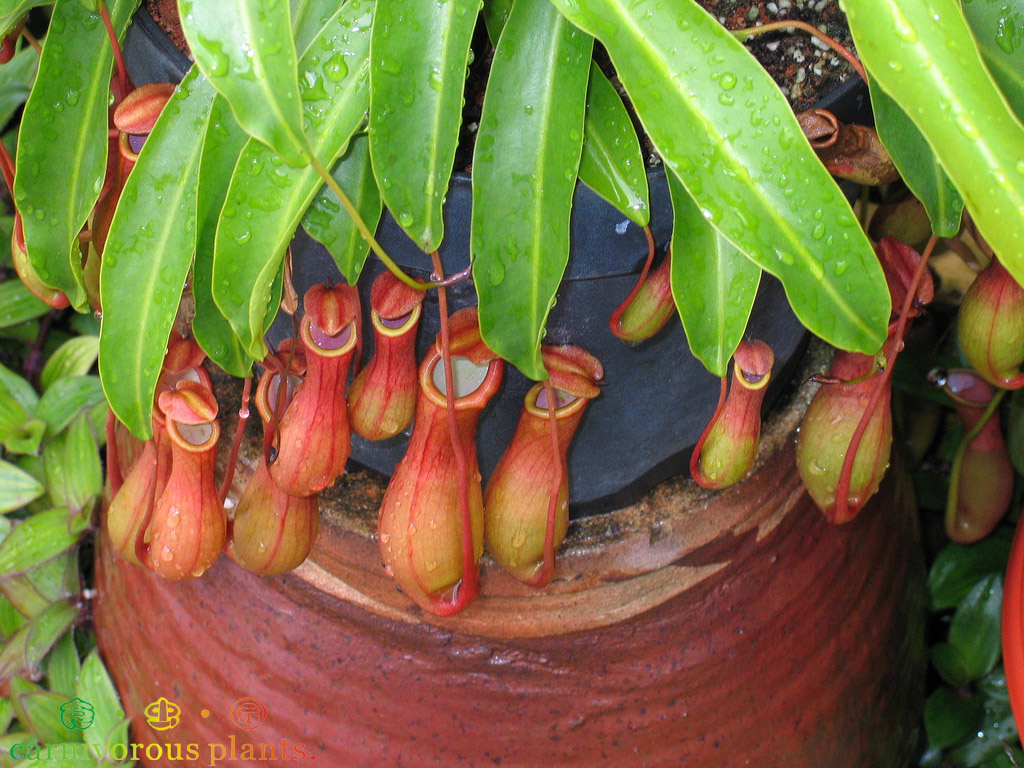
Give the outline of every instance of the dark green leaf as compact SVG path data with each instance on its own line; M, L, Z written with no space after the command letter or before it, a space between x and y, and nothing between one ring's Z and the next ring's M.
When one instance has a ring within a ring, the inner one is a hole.
M418 247L428 253L437 249L443 237L442 206L448 186L459 136L465 76L479 4L477 0L378 0L371 45L369 139L373 167L385 204Z
M888 95L869 77L872 106L878 134L907 185L914 194L924 205L935 234L941 237L952 237L959 231L963 208L963 200L927 142L913 122L892 98Z
M40 383L45 391L58 380L67 377L81 377L88 373L97 358L99 347L99 336L77 336L62 344L50 357L47 361L40 376Z
M46 660L46 673L50 689L71 698L75 696L81 664L75 644L73 629L61 636L49 654Z
M667 171L673 206L672 267L672 286L674 299L685 329L691 351L714 376L723 377L727 375L729 361L743 336L759 285L762 270L720 234L704 217L699 207L671 171Z
M25 345L29 345L35 342L39 335L40 324L38 320L31 320L4 328L0 328L0 338L7 339L19 342Z
M32 8L48 4L45 0L4 0L0 5L0 36L6 36L13 28L27 13Z
M231 375L244 378L251 372L252 358L247 354L238 338L214 301L212 291L214 247L218 220L237 159L248 138L232 116L226 102L221 96L214 101L204 142L200 164L197 215L199 226L193 275L193 294L196 308L193 329L196 339L214 362Z
M150 437L153 399L168 340L196 245L196 213L199 161L215 91L194 67L168 102L148 138L127 181L109 231L101 269L101 296L104 309L100 342L100 375L110 406L122 422L141 440ZM145 300L125 301L122 296L127 286Z
M944 547L936 557L929 574L929 586L933 611L951 608L963 601L974 587L985 577L1005 571L1010 549L1010 542L1004 538L993 536L970 545L951 543Z
M0 67L0 126L6 125L14 113L27 99L36 76L39 60L39 56L32 46L27 45L18 51L11 61ZM4 24L1 16L0 18L0 25ZM5 243L10 239L8 234Z
M121 710L120 699L98 653L94 650L86 659L82 667L76 696L93 704L95 715L93 726L84 733L87 742L98 746L128 743L128 726Z
M961 687L970 683L972 679L963 653L956 647L948 643L940 643L932 646L930 653L931 661L942 679L952 686Z
M668 167L674 171L712 224L762 268L780 278L797 317L814 333L842 348L874 354L885 339L891 302L878 260L837 185L808 144L785 97L749 51L693 0L656 4L622 2L618 0L552 0L563 14L603 42L644 126Z
M924 722L930 748L943 749L956 743L976 731L984 712L982 701L976 697L965 697L948 687L942 687L935 690L928 698L925 705Z
M107 161L108 99L113 56L107 33L98 13L89 11L77 0L57 0L53 13L36 81L21 118L14 196L22 218L29 259L44 284L64 291L76 308L86 304L78 236L101 191ZM139 3L135 0L108 0L107 5L115 30L121 35Z
M215 244L213 297L254 360L265 357L264 328L277 309L270 301L271 287L281 274L284 252L304 213L323 182L311 167L291 168L256 141L249 141L241 152L220 218ZM308 136L315 156L328 168L344 151L364 117L369 98L368 59L373 3L362 0L349 0L317 37L299 62L304 113L308 124Z
M990 73L1019 119L1024 120L1024 27L1024 0L969 0L963 3L964 12Z
M579 168L579 179L640 226L647 226L650 216L646 168L639 142L628 113L613 85L592 60L590 69L582 153Z
M59 378L44 394L35 409L35 416L46 423L46 437L52 437L65 428L77 414L83 411L90 411L100 407L105 414L105 400L99 378L94 376Z
M45 488L30 475L17 467L4 461L0 461L0 513L6 513L21 507L45 493Z
M74 546L89 524L88 518L64 508L58 508L34 515L15 527L0 543L0 577L23 572L34 567Z
M238 122L249 134L265 144L291 165L300 166L308 163L296 67L296 56L288 4L272 0L222 0L218 2L179 0L182 27L198 67L230 105Z
M324 245L349 283L354 285L359 278L370 248L333 192L325 185L320 190L304 216L302 224L307 233ZM332 174L371 231L376 229L382 213L382 202L370 162L369 143L364 133L353 138L347 151L335 165Z
M518 367L523 374L538 381L547 377L539 352L545 324L568 260L570 214L581 152L590 53L594 41L571 24L545 0L516 0L495 51L474 152L471 239L474 281L479 299L479 316L482 338L492 350Z
M1001 574L992 574L979 581L959 604L950 628L949 642L962 653L966 670L972 680L987 674L999 660L1001 647L1001 612L1003 585Z
M46 314L51 308L32 294L20 281L15 279L0 283L0 327L12 326L40 316Z
M976 226L1018 282L1024 282L1024 175L1018 166L1024 154L1024 129L994 83L975 44L960 3L945 0L938 9L934 0L847 0L845 8L857 51L869 72L917 126L962 196Z
M103 480L97 443L87 414L80 414L71 423L68 430L49 442L44 449L44 457L49 493L54 505L88 513L101 493Z
M1001 754L1005 755L1002 742L1015 743L1018 733L1008 702L989 700L986 704L980 726L968 740L956 748L947 753L947 759L955 766L978 766L989 760L997 759Z
M482 10L482 15L492 44L496 44L513 6L513 0L484 0Z

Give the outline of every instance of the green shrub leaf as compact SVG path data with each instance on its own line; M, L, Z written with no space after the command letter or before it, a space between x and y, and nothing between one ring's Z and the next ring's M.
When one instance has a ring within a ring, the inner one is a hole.
M74 629L61 635L46 659L45 667L48 683L51 690L64 694L69 698L73 698L76 694L76 690L81 666L74 638ZM1 704L7 700L0 700Z
M996 535L969 545L950 543L939 552L929 572L929 588L933 610L942 610L954 607L964 600L974 587L985 577L1004 572L1009 558L1010 543L1006 538Z
M47 313L51 308L32 294L19 280L15 279L0 283L0 327L7 327L19 324Z
M34 82L39 62L39 55L32 46L27 45L16 53L12 60L4 65L0 66L0 125L6 125L17 109L27 100ZM0 25L4 21L0 16Z
M547 376L539 353L544 326L568 260L570 214L582 147L588 73L593 40L570 24L545 0L516 0L495 50L474 153L471 240L474 279L479 299L479 316L482 338L492 350L517 366L526 376L539 381Z
M57 750L63 742L81 742L83 738L83 730L65 728L61 721L61 707L67 700L63 695L46 691L22 678L16 677L11 680L10 689L10 696L19 721L44 743L50 745L56 755L61 755Z
M265 355L264 329L278 307L271 302L272 284L281 278L283 254L304 213L323 182L312 167L290 168L259 142L249 141L241 152L221 213L215 243L212 295L251 357L262 360ZM352 0L340 9L313 42L299 62L304 113L308 124L308 136L315 156L328 168L343 154L351 138L363 120L369 102L368 61L373 3L366 0Z
M99 349L99 337L90 335L74 337L60 346L47 361L40 376L40 383L45 391L58 380L67 377L80 377L86 375L96 360Z
M51 558L55 557L77 543L81 535L89 526L89 516L77 514L66 508L58 508L34 515L19 524L0 543L0 577L26 571Z
M958 606L950 628L949 642L960 651L963 656L966 671L972 681L991 671L999 659L1001 650L1001 609L1003 590L1002 574L990 574L976 584Z
M913 120L958 189L977 227L1018 282L1024 282L1024 166L1024 130L990 75L972 39L969 25L957 0L847 0L846 5L849 24L860 56L875 80Z
M943 749L956 743L976 731L984 710L982 701L976 697L965 697L948 687L940 687L929 696L925 704L924 723L930 748Z
M75 416L84 411L90 412L97 434L102 433L106 412L106 402L98 376L76 376L57 379L44 393L35 409L34 415L45 423L45 436L49 438L55 435L65 428Z
M963 200L923 136L912 121L893 99L887 94L869 77L872 106L878 135L910 190L924 205L935 234L941 237L952 237L959 231L963 208Z
M579 179L639 226L646 226L650 220L649 195L645 163L637 136L627 111L613 85L592 60L590 70L584 131L584 139L579 169Z
M83 662L76 696L93 704L95 715L93 726L85 731L86 742L98 746L128 743L128 721L117 715L121 709L118 694L100 657L98 651L93 651Z
M101 295L104 308L100 339L99 372L111 408L122 422L141 440L150 437L153 400L167 343L196 246L196 211L199 163L209 113L216 92L194 67L172 95L146 142L124 188L106 242L101 270ZM126 285L146 301L124 301Z
M103 480L97 443L87 414L80 414L71 423L68 430L47 443L43 453L49 493L54 505L66 507L76 512L90 510L102 491Z
M931 647L930 654L931 662L942 679L950 685L956 687L962 687L970 683L972 678L964 655L956 646L948 643L939 643Z
M730 359L743 336L756 296L762 270L720 234L704 217L699 207L672 172L667 171L673 207L672 264L672 292L684 327L691 352L716 377L726 376Z
M0 591L19 612L30 619L39 615L53 602L71 597L79 593L81 589L77 553L73 551L67 551L25 572L0 579Z
M0 4L0 36L6 36L28 11L35 7L48 4L45 0L3 0Z
M0 513L6 513L19 508L44 494L46 489L32 476L8 462L0 461Z
M113 54L101 17L76 0L60 0L55 4L34 87L24 109L19 136L14 198L22 217L28 257L43 283L64 291L76 309L85 306L86 298L82 274L79 234L100 194L107 163L108 100ZM115 30L121 36L139 0L110 0L107 5Z
M1024 50L1020 37L1024 32L1024 0L979 0L963 2L962 7L989 71L1017 116L1024 122Z
M652 142L715 227L762 268L780 278L796 315L809 329L836 346L868 353L877 351L886 337L890 300L882 271L870 244L839 189L808 144L785 97L752 55L714 18L692 0L657 4L627 3L622 0L552 0L564 15L603 42Z
M213 260L217 223L235 165L248 137L232 116L226 101L218 96L214 101L203 146L199 175L198 202L198 232L193 277L193 294L196 310L193 326L193 331L197 341L215 363L231 375L244 378L251 373L252 360L213 299Z
M324 245L349 283L354 285L359 278L370 248L333 192L325 185L320 190L304 216L302 226L309 235ZM376 229L382 213L382 201L371 165L368 139L364 133L353 138L347 151L334 166L332 174L371 231Z
M198 67L221 95L227 100L238 122L248 133L269 147L289 164L299 166L307 163L295 50L288 4L274 0L179 0L182 28Z
M35 618L20 628L0 652L0 680L5 680L24 671L33 676L39 673L42 660L61 636L65 634L79 613L79 609L66 600L61 600L53 603Z

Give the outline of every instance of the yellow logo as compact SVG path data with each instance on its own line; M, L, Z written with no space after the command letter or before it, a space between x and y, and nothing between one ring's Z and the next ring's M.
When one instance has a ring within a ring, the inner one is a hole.
M179 723L181 710L179 706L162 697L147 706L144 711L146 717L149 724L153 729L161 731L172 729L176 727Z

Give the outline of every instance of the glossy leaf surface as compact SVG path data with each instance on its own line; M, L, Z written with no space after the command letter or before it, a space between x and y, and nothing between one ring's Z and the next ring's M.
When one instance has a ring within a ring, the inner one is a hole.
M144 146L126 184L107 239L101 271L101 298L105 309L101 327L99 366L101 379L112 409L121 421L141 440L150 437L153 399L167 343L196 246L196 213L199 164L209 113L216 92L194 67L168 102ZM146 301L124 301L123 292L128 286Z
M651 140L714 226L761 267L780 278L797 317L812 331L839 347L874 353L884 341L890 306L883 274L869 243L834 180L828 175L802 134L788 103L773 81L743 46L694 1L633 3L618 0L552 0L568 18L603 42Z
M356 284L370 250L350 217L331 190L324 186L320 190L304 216L302 224L307 233L326 247L349 284ZM332 175L349 198L371 231L376 229L382 213L382 201L372 169L367 136L361 134L353 138L348 149L335 165Z
M582 146L587 81L593 40L574 27L545 0L516 0L498 43L488 83L474 155L471 247L474 261L473 274L478 296L481 335L489 347L536 381L547 377L539 352L545 322L569 257L569 219Z
M72 338L56 349L46 363L40 376L40 383L45 391L59 379L70 376L78 377L86 374L95 362L98 354L99 340L97 336L87 335Z
M436 250L443 236L442 204L447 191L459 135L466 70L479 0L378 0L371 46L369 138L374 170L385 203L410 238L425 252Z
M990 73L1019 119L1024 120L1024 0L966 0L962 7Z
M43 315L50 311L50 307L32 294L19 279L10 279L0 284L0 327L9 327Z
M213 297L251 356L260 360L264 355L263 331L268 320L277 310L271 300L271 286L281 273L284 253L304 213L323 182L310 166L295 168L287 166L267 148L250 140L240 154L220 217L214 250ZM302 96L308 136L316 157L328 168L345 150L351 137L363 120L369 101L368 60L373 3L362 0L350 0L333 18L307 50L299 64L303 86Z
M89 11L77 0L61 0L55 5L33 90L25 106L20 127L14 197L22 216L29 260L44 284L64 291L75 307L80 308L86 303L78 236L101 191L107 160L108 99L113 57L106 31L98 14ZM111 0L107 5L116 32L122 34L139 0Z
M297 70L297 59L288 4L275 0L178 0L182 28L199 69L228 102L239 123L249 134L265 144L291 165L304 165L307 161Z
M878 135L910 190L925 206L934 233L941 237L952 237L959 231L963 208L963 200L927 142L913 122L891 97L869 78L872 106Z
M33 47L25 45L14 57L9 63L0 66L0 125L5 125L17 109L27 100L37 72L39 56Z
M200 162L197 213L198 230L193 275L193 294L196 310L193 326L193 331L197 341L215 363L233 376L246 377L251 370L252 358L248 355L231 326L215 303L213 296L213 266L216 231L220 213L235 165L248 136L233 117L225 100L218 95L212 106Z
M691 352L716 377L726 376L730 359L743 336L760 281L761 269L720 234L704 217L699 207L670 171L668 177L673 206L672 265L671 281L674 300L682 320Z
M1016 118L993 81L975 45L961 7L957 0L846 0L846 10L859 55L877 82L915 122L962 196L975 224L1018 282L1024 282L1024 127Z
M22 522L7 535L0 544L0 577L30 569L68 549L76 543L81 533L89 527L89 517L73 513L63 507L36 514Z
M0 3L0 36L6 36L23 16L32 8L48 4L45 0L3 0Z
M612 84L593 60L590 69L582 153L579 168L579 179L622 212L639 226L647 226L650 218L648 185L646 175L646 167L638 139L626 108Z

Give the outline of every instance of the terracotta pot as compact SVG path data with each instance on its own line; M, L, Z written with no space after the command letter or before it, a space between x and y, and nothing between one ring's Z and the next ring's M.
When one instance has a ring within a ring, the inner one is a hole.
M327 766L749 766L799 768L892 768L909 764L915 743L924 667L922 575L913 498L906 475L894 470L859 518L841 527L828 526L802 488L794 466L792 436L813 384L768 422L755 475L727 492L704 492L686 479L667 480L634 506L573 522L552 585L536 592L503 575L485 558L483 595L463 614L444 621L424 614L385 577L371 533L382 487L378 478L349 474L324 496L325 522L311 559L290 576L259 579L223 558L203 579L171 584L117 557L106 541L98 548L96 617L99 645L133 722L132 741L147 745L198 744L199 764L282 765L282 742ZM181 706L181 723L172 730L154 731L141 713L162 696ZM254 697L265 707L266 719L255 731L238 728L228 715L242 697ZM277 760L241 759L244 744L274 745ZM175 766L165 755L145 766ZM254 465L255 440L244 460Z

